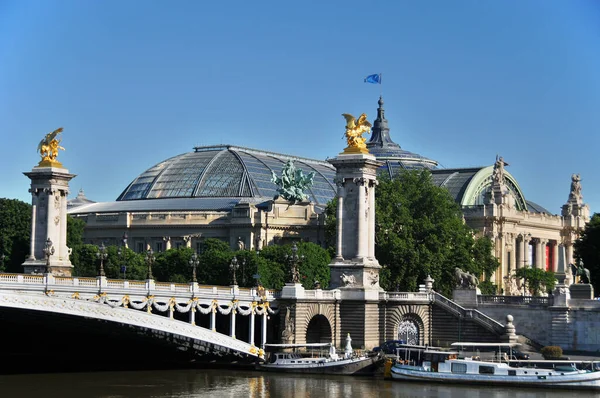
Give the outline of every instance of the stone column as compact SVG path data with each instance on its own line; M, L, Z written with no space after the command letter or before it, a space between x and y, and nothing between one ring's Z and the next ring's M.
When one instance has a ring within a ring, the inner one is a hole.
M358 199L356 208L357 226L358 245L357 246L356 259L361 262L366 256L366 241L368 237L368 227L366 221L366 214L367 208L366 203L367 199L366 195L365 186L369 182L364 178L356 178L352 181L356 184L356 188L358 192Z
M574 264L574 259L573 255L574 253L573 248L573 244L569 242L565 244L566 253L567 261L567 265L572 264Z
M528 265L532 267L534 266L529 261L529 251L530 247L529 242L530 244L531 239L530 235L524 233L523 238L523 256L524 258L523 262L523 266Z
M216 314L217 310L215 306L218 304L214 303L213 302L213 307L211 313L210 325L210 329L214 332L216 332Z
M338 221L336 227L336 259L343 260L342 249L343 236L342 235L342 223L338 220L342 220L343 215L344 197L345 194L344 189L344 183L343 179L339 180L335 180L338 187L338 198L337 219Z
M192 238L190 235L185 235L187 236L183 236L183 239L187 248L191 248L191 244Z
M519 268L523 267L525 259L524 252L525 248L524 247L524 238L522 234L519 234L517 238L516 246L518 247L518 255L517 262L515 266L515 269L519 269Z
M542 270L546 270L546 263L547 259L546 252L546 248L548 241L549 240L544 239L540 239L540 267Z
M231 313L230 332L230 337L234 338L235 340L236 336L235 334L236 326L236 313L235 308L232 308Z
M510 243L511 241L510 259L509 264L510 262L511 270L509 271L513 271L517 269L516 261L516 257L517 243L516 238L513 233L512 235L511 233ZM508 272L505 276L509 274Z
M371 188L370 190L368 210L367 212L369 217L368 222L369 227L368 248L368 257L371 261L375 259L375 196L375 189L378 184L378 180L371 180L369 183Z
M551 271L552 271L556 273L558 269L558 242L555 240L552 245L552 256Z
M262 318L262 322L261 339L261 348L264 350L267 338L267 321L268 317L267 310L265 310L265 311Z
M165 250L170 250L172 244L171 237L167 236L166 236L162 238L165 243Z
M255 319L255 309L253 308L252 307L250 317L249 336L249 342L253 347L254 345L254 339Z
M535 250L534 268L538 268L538 269L542 267L541 260L541 239L537 238L534 238Z

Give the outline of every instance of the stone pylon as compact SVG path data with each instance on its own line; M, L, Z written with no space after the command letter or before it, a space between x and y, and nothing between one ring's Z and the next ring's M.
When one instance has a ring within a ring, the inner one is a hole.
M23 173L31 179L32 209L32 218L30 255L23 264L25 273L50 273L56 276L71 276L73 266L70 261L69 257L71 249L67 247L67 198L69 191L69 182L75 175L68 172L60 163L56 162L58 166L35 166L32 171Z
M340 289L342 302L340 306L341 324L341 336L350 332L357 346L369 349L379 344L379 316L378 305L381 288L379 284L379 272L381 268L375 256L375 188L377 184L376 172L383 163L370 154L348 154L344 153L328 161L337 169L336 178L338 193L336 257L330 262L331 276L330 287Z

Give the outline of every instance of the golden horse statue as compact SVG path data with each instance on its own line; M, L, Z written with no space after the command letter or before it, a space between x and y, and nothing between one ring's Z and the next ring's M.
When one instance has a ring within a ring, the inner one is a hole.
M60 145L61 139L57 139L58 134L63 132L63 128L58 128L52 132L45 135L45 136L40 142L38 146L38 151L42 159L39 164L39 166L46 167L58 166L58 167L62 166L61 163L56 160L58 153L59 149L64 150L66 149Z
M348 146L343 153L360 153L369 154L368 150L366 146L366 138L361 136L365 133L369 133L372 126L367 120L367 116L364 112L357 120L353 115L344 113L343 115L347 122L345 136L346 137Z

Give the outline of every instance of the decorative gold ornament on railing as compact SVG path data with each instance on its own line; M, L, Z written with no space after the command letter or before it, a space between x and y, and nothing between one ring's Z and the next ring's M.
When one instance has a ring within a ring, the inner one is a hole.
M357 154L355 153L369 154L366 144L366 138L361 136L365 133L370 133L372 125L367 120L367 115L364 113L356 120L354 116L350 114L342 114L345 118L347 122L345 136L347 140L348 147L344 149L343 153L348 154Z
M63 128L61 127L46 135L40 142L38 146L38 151L42 159L39 164L40 167L62 167L62 164L56 160L59 150L65 150L65 148L60 145L62 139L57 138L59 134L63 132Z

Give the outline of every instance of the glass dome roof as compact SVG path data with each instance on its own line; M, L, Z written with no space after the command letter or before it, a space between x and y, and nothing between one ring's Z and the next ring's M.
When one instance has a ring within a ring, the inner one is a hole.
M172 198L240 197L272 199L277 193L277 186L271 182L272 172L280 175L285 162L290 159L294 161L295 166L307 173L315 171L314 183L307 193L311 201L324 206L336 193L334 181L335 168L327 162L228 145L198 147L194 148L194 152L186 153L164 160L144 172L134 179L118 198L117 201Z

